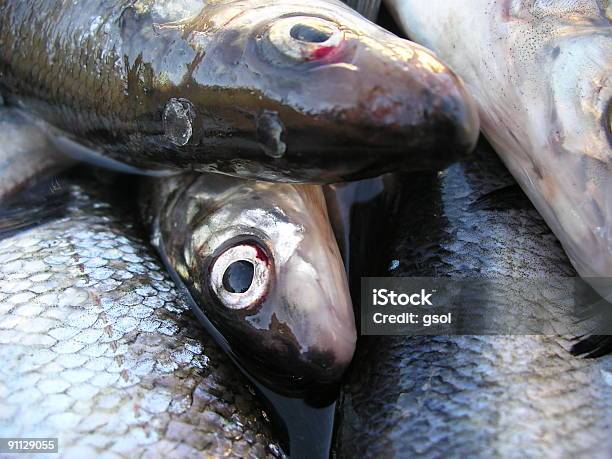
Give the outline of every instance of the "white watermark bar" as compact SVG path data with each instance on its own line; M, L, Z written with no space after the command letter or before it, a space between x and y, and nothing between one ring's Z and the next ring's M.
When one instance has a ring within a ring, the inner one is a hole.
M364 278L361 284L361 335L555 335L578 336L591 334L612 335L612 305L591 288L592 283L612 293L612 279L592 279L549 277L523 279L513 278L461 279L412 277Z
M34 453L58 453L58 438L20 438L16 437L12 438L0 438L0 454L14 454L25 453L29 454Z

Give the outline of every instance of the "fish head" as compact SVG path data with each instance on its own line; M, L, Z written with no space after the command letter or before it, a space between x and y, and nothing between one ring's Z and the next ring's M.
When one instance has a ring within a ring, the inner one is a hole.
M400 169L426 169L439 166L464 154L475 145L479 127L477 111L461 80L429 50L394 35L367 20L345 5L327 1L316 0L308 3L291 1L251 2L247 8L240 2L213 4L184 26L183 32L199 52L185 84L189 86L181 97L189 99L197 116L191 143L202 144L213 141L216 150L233 147L236 154L243 154L244 176L257 163L263 163L281 177L291 175L299 180L319 183L349 179ZM205 87L214 91L197 91ZM266 178L259 170L256 176Z
M352 359L356 341L354 314L342 261L328 220L321 188L316 186L271 184L260 182L249 182L211 174L197 179L170 204L167 223L161 225L165 249L174 268L200 308L227 341L240 362L263 379L287 387L305 387L315 384L331 384L336 383ZM171 221L180 221L181 215L186 224L175 226Z

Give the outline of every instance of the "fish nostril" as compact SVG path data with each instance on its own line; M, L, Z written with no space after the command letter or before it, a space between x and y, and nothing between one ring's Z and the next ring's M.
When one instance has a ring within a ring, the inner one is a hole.
M239 260L229 265L224 273L222 282L225 289L231 293L245 293L250 287L252 283L254 275L254 265L250 262L246 260Z
M310 25L302 24L295 24L290 30L291 37L295 39L303 42L316 43L322 43L328 40L332 36L332 32L328 30L323 30L319 28L314 27Z

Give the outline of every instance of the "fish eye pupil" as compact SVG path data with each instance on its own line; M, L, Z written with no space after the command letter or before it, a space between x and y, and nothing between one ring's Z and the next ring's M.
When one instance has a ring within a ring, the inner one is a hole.
M297 40L305 42L316 43L321 43L327 41L331 37L332 33L328 31L322 30L309 25L301 24L296 24L290 29L290 33L291 37Z
M254 275L254 266L250 261L244 260L240 260L230 264L223 275L222 285L229 293L243 293L248 290L252 283Z

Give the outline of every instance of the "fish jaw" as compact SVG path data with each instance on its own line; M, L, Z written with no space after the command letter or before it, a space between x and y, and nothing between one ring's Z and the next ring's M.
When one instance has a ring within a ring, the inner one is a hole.
M532 122L528 128L529 148L536 153L527 159L521 151L504 160L527 192L562 243L576 269L583 277L590 278L599 286L598 291L612 300L612 287L597 279L612 276L612 147L610 131L610 102L612 98L612 64L605 50L612 49L612 34L594 31L590 33L563 35L546 45L555 57L550 57L550 88L542 111L530 116ZM496 141L502 151L515 147L514 139L506 139L503 143Z
M606 51L612 48L612 35L609 31L609 22L596 15L596 11L568 11L568 16L562 11L533 9L510 12L509 39L504 48L512 57L514 75L523 74L522 89L524 93L513 96L525 109L518 119L518 125L509 130L501 128L502 124L495 111L482 117L486 133L508 167L561 242L577 272L589 280L605 298L612 299L612 287L604 278L612 277L612 150L609 113L612 96L612 65ZM526 38L538 35L547 31L534 52L513 53L508 47L520 47ZM543 103L530 105L529 94L539 94Z
M224 337L241 364L269 386L283 393L297 393L313 386L336 384L350 362L355 348L356 330L347 282L338 248L331 229L321 188L314 185L285 185L246 181L216 174L202 176L184 176L153 180L153 196L161 202L153 205L159 237L153 243L163 247L164 257L190 293L196 305ZM233 277L231 267L238 269L237 263L244 267L244 261L251 265L251 277L241 286L244 276Z
M612 213L612 184L610 131L611 65L606 53L612 46L609 20L594 2L566 2L562 8L556 4L509 2L475 2L467 8L441 1L428 2L427 7L414 1L402 2L391 0L390 4L407 32L418 41L433 49L459 73L478 103L483 132L560 241L580 275L597 283L599 292L609 299L612 289L603 287L596 279L612 277L612 242L610 220ZM458 42L478 45L469 47L457 46ZM486 65L482 65L483 56L491 56Z

